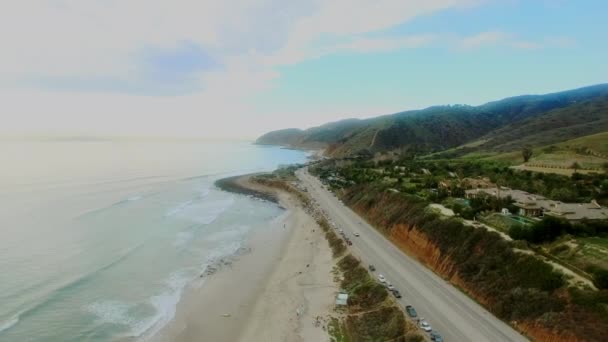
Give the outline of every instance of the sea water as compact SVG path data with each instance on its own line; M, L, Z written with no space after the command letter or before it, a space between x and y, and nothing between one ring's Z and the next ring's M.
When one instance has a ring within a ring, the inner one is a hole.
M270 203L222 191L214 187L214 180L237 174L272 170L279 165L303 162L307 156L303 152L243 143L102 141L64 141L0 142L0 341L86 341L145 340L172 319L185 286L200 281L206 267L237 252L250 233L265 226L281 213L281 209Z

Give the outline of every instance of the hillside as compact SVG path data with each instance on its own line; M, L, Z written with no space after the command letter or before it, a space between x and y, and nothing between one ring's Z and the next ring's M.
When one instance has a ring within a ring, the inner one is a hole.
M461 148L450 151L455 157L475 151L499 151L504 152L518 149L525 145L541 146L608 130L608 83L567 91L543 95L528 95L514 97L492 102L479 106L458 105L436 106L420 110L412 110L365 120L350 119L327 124L305 130L287 130L271 132L259 138L257 143L284 145L294 147L326 147L330 155L337 156L349 155L365 150L372 152L403 151L407 150L418 154L442 151L460 146Z

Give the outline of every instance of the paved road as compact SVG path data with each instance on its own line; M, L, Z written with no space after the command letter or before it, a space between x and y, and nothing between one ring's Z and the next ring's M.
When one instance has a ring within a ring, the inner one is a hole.
M440 332L446 341L469 341L476 342L489 341L493 342L506 341L528 341L528 340L457 289L412 258L406 255L349 208L345 206L330 192L324 189L320 181L308 173L306 169L302 169L297 172L297 176L307 188L309 193L326 212L329 218L351 238L353 244L349 250L367 264L376 265L376 274L383 274L402 294L403 298L399 300L401 305L413 305L420 316L424 317L436 331ZM353 233L359 233L361 237L355 237Z

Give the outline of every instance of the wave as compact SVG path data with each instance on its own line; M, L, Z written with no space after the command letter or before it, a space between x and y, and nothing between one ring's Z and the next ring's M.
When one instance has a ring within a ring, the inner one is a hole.
M96 275L110 268L124 260L141 247L143 243L137 245L130 248L117 258L99 268L87 273L67 282L50 292L45 298L26 309L20 312L12 318L0 325L0 332L9 329L18 323L21 319L29 316L48 305L61 298L62 294L66 293L70 293L71 289L72 289L88 282Z
M122 206L130 203L138 201L144 198L144 195L136 194L125 199L118 201L106 206L94 209L88 210L80 214L76 217L77 219L82 218L83 218L89 215L103 212L107 210ZM147 196L152 195L156 193L151 193Z
M5 321L1 322L0 323L0 333L9 329L19 323L21 313L18 314Z
M187 274L184 269L180 272L173 272L165 282L166 289L161 294L151 297L148 302L154 307L155 311L154 315L146 319L130 324L131 330L128 336L138 338L142 341L145 341L156 334L168 323L173 319L176 313L177 306L182 296L184 289L194 280L201 281L201 277ZM217 268L229 258L238 254L241 249L241 242L237 241L233 241L220 246L210 252L202 266L202 271L206 272L212 267Z
M218 218L220 214L227 210L234 202L234 198L212 201L200 201L190 200L180 204L167 212L164 217L174 217L184 219L204 225L210 224Z
M165 215L166 217L175 215L192 204L194 201L195 200L191 200L181 203L172 209L168 211Z
M181 298L183 290L192 278L184 275L183 273L178 272L172 274L166 282L168 289L160 294L152 297L149 301L156 311L155 315L145 320L139 322L133 326L130 335L132 337L143 337L143 341L154 335L174 318L178 304Z

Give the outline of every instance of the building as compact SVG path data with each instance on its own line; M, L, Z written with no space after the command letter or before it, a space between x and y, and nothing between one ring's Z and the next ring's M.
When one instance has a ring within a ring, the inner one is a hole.
M551 216L562 218L570 221L591 220L599 220L608 219L608 208L603 207L594 201L590 203L565 203L548 199L542 196L528 193L524 191L511 189L503 187L496 187L492 188L465 190L465 197L469 199L475 198L479 196L492 196L502 198L512 197L514 205L519 208L518 214L522 216L532 217Z
M347 305L348 299L348 294L344 293L339 293L337 296L336 301L336 305L339 306L343 306Z

